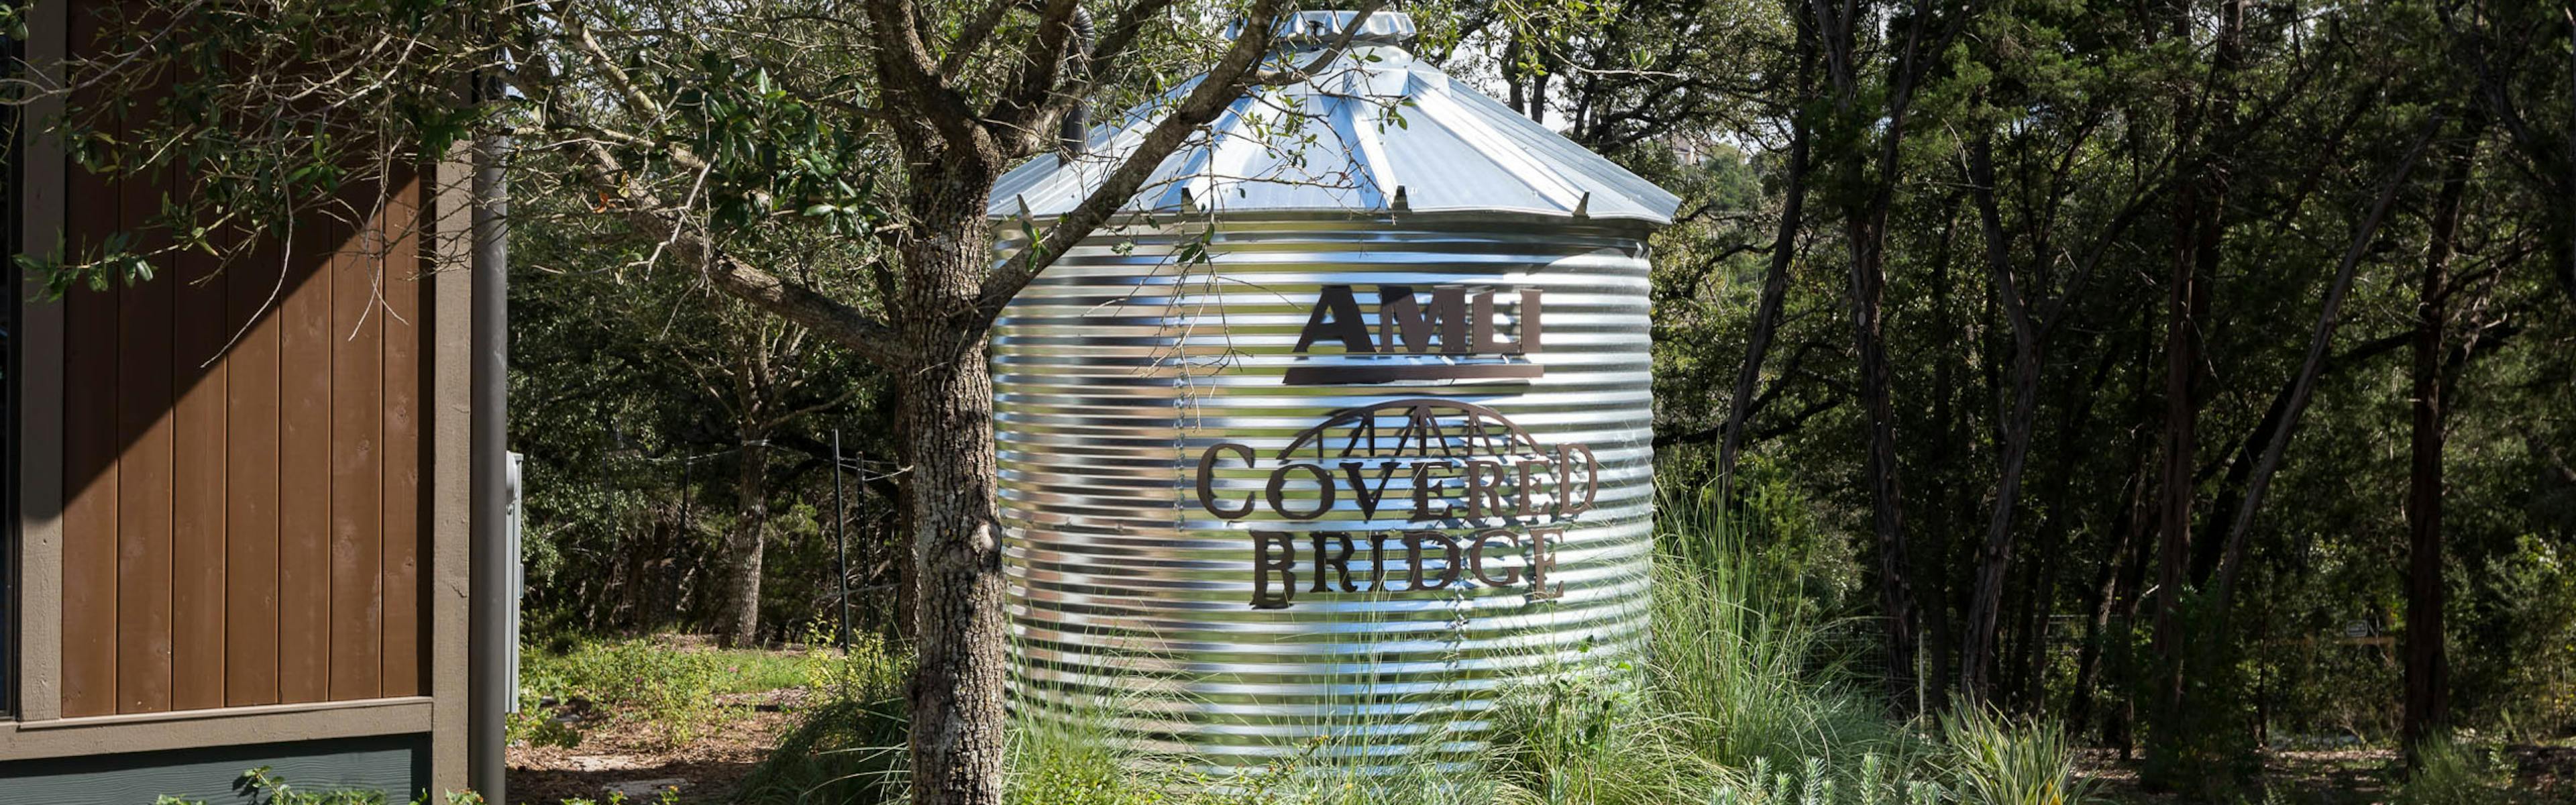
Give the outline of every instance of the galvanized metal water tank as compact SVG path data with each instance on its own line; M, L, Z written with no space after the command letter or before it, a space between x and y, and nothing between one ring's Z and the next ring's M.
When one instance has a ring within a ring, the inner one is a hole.
M1342 62L1307 83L1261 90L1239 101L1206 135L1164 162L1121 219L1054 263L1004 311L992 337L1018 708L1109 721L1138 744L1228 764L1297 753L1358 756L1382 767L1451 761L1477 748L1487 713L1510 686L1630 651L1645 637L1652 500L1647 235L1671 217L1676 198L1409 56L1405 15L1378 13ZM1092 134L1090 154L1068 161L1046 156L1002 178L990 209L1007 253L1080 201L1160 116L1151 103ZM1347 21L1347 12L1316 12L1296 19L1307 46Z

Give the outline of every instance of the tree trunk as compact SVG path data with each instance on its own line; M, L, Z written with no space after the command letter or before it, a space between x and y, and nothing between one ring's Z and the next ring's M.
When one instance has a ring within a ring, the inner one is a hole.
M1880 601L1886 622L1890 660L1890 690L1900 712L1910 710L1916 692L1913 599L1905 566L1909 555L1904 537L1888 365L1881 328L1885 281L1876 244L1881 234L1867 220L1852 224L1854 258L1851 281L1852 311L1869 442L1866 477L1871 489L1873 530L1879 555Z
M760 434L744 431L737 457L736 485L738 520L726 540L727 575L724 587L725 603L720 633L720 644L729 647L745 647L757 644L761 580L765 554L766 490L764 482L766 450Z
M2151 472L2146 462L2149 435L2144 428L2130 426L2120 466L2127 470L2117 496L2109 501L2101 520L2110 521L2110 545L2086 591L2089 619L2068 698L2066 724L2080 737L2090 726L2110 622L2123 596L2131 544L2144 529ZM2121 344L2105 344L2102 367L2107 368L2118 362L2132 377L2126 385L2137 392L2126 408L2125 421L2137 422L2151 410L2152 397L2144 377L2150 369L2148 354L2154 341L2149 327L2151 306L2143 303L2137 306L2136 350L2123 362ZM2097 371L2094 385L2099 386L2107 375Z
M1001 802L1005 751L1005 652L1007 640L1000 526L995 501L997 459L993 438L993 396L983 325L973 324L978 284L992 262L990 232L982 218L990 177L973 165L956 165L919 180L908 205L934 237L903 238L898 244L909 275L897 327L912 336L917 363L902 371L897 422L908 460L905 485L912 515L917 664L909 692L913 803L917 805L986 805Z
M1958 533L1959 515L1971 493L1964 491L1973 450L1944 450L1928 458L1918 498L1927 503L1918 521L1932 524L1928 532L1940 538L1910 540L1909 581L1914 597L1919 666L1934 676L1918 685L1926 712L1946 712L1955 683L1957 648L1950 592L1966 588L1951 582L1952 555L1959 541L1946 536ZM1970 445L1969 406L1960 404L1959 379L1963 367L1977 364L1973 355L1965 359L1936 350L1932 362L1927 428L1935 445ZM1936 208L1946 211L1928 264L1929 310L1933 331L1961 334L1979 331L1960 322L1951 274L1952 248L1958 230L1955 201L1945 201ZM1968 344L1953 344L1964 351Z
M887 547L896 555L893 561L895 594L893 626L896 640L909 643L918 639L920 622L918 605L920 588L918 568L912 557L911 546L917 533L915 514L911 506L910 482L899 478L900 495ZM904 461L900 466L911 466L910 461Z
M2327 353L2339 323L2339 309L2351 286L2356 269L2421 154L2427 139L2419 139L2402 160L2357 232L2322 303L2320 317L2300 371L2275 402L2255 431L2266 440L2259 459L2241 453L2237 461L2247 469L2242 501L2224 534L2225 545L2213 554L2218 556L2213 595L2223 608L2231 600L2234 581L2241 565L2253 518L2262 504L2269 482L2302 415L2314 385L2327 363ZM2249 448L2256 436L2250 433L2245 443Z
M1762 367L1781 316L1787 282L1802 224L1810 143L1809 127L1805 114L1793 111L1785 191L1778 231L1772 246L1769 265L1743 364L1739 368L1722 433L1718 471L1721 481L1731 484L1744 429L1754 400ZM1799 97L1804 98L1814 67L1811 22L1799 14Z
M2120 584L2124 577L2123 567L2131 553L2130 546L2140 518L2132 515L2142 509L2145 472L2141 462L2134 460L2129 463L2139 468L2123 488L2121 504L2108 546L2087 592L2089 618L2083 643L2079 650L2075 675L2069 693L2066 722L2073 735L2080 737L2089 727L2106 642L2110 639L2107 633L2121 597Z
M2420 288L2413 353L2409 494L2405 505L2410 540L2406 578L2405 691L2401 736L2412 766L2419 742L2447 728L2447 662L2445 652L2445 593L2443 570L2442 502L2445 401L2443 372L2444 336L2449 321L2445 301L2453 245L2474 148L2466 144L2455 147L2432 213L2426 261Z
M910 467L914 537L918 667L911 691L915 802L930 805L999 802L1003 760L1005 624L999 526L994 501L991 380L980 338L947 360L924 365L904 384L902 426L915 458Z
M2150 494L2159 470L2149 465L2150 448L2161 435L2143 426L2131 427L2126 465L2135 469L2121 500L2119 540L2124 548L2112 554L2117 570L2104 589L2104 609L2097 616L2103 627L2096 632L2115 635L2101 645L2118 697L2103 723L2103 744L2118 746L2123 762L2134 758L2136 676L2133 637L2150 555L2159 536L2155 530L2155 498ZM2139 306L2130 386L2137 391L2128 421L2142 423L2149 421L2157 395L2150 380L2155 368L2151 359L2157 341L2152 326L2155 311L2152 303ZM2095 685L2079 673L2078 694L2086 697L2077 703L2088 705ZM2109 622L2118 620L2117 632L2109 632Z
M2153 514L2149 498L2141 496L2135 519L2139 532L2118 585L2118 651L2114 659L2118 689L2122 691L2118 708L2108 731L2120 750L2120 758L2125 761L2135 758L2138 733L2138 691L2147 674L2133 638L2142 610L2147 604L2146 585L2148 567L2154 560L2157 546L2159 521Z
M1553 76L1543 68L1550 62L1546 57L1546 48L1540 48L1540 63L1543 69L1532 76L1532 84L1529 97L1529 108L1528 117L1534 122L1543 124L1547 122L1548 108L1548 86Z
M1824 64L1834 90L1836 142L1851 144L1851 152L1833 155L1841 163L1837 183L1851 261L1849 288L1860 388L1869 443L1865 474L1872 495L1872 522L1878 551L1880 599L1888 636L1890 694L1897 711L1910 714L1915 705L1916 606L1906 567L1908 562L1890 394L1890 373L1883 335L1884 259L1886 224L1900 178L1902 149L1912 95L1928 56L1943 51L1959 27L1947 26L1930 42L1924 40L1934 15L1929 7L1916 6L1902 34L1906 43L1891 64L1883 115L1859 110L1857 13L1855 7L1816 0L1807 4L1815 18ZM1857 144L1870 142L1867 131L1878 130L1875 156L1863 156ZM1900 33L1892 28L1886 32L1891 40ZM1865 166L1875 161L1874 176Z
M2020 564L2021 582L2012 602L2015 613L2010 640L1998 639L1996 687L1992 697L1995 706L2009 712L2032 713L2037 711L2028 694L2040 674L2038 645L2045 641L2044 623L2054 597L2058 555L2046 543L2034 542L2030 560Z
M2009 250L1995 197L1990 141L1982 139L1971 145L1971 184L1977 199L1991 277L2010 326L2014 354L2010 412L2003 426L2003 444L1992 512L1978 556L1977 572L1963 637L1960 691L1971 703L1983 703L1990 693L1998 657L1998 622L2012 546L2012 528L2036 416L2036 399L2043 363L2039 336L2009 264Z
M2230 81L2242 55L2241 30L2244 0L2224 0L2217 9L2219 28L2204 98L2181 97L2176 100L2176 149L2189 156L2177 164L2188 173L2179 177L2174 212L2175 238L2168 301L2166 438L2160 502L2158 583L2153 642L2163 666L2157 689L2161 715L2178 719L2185 704L2185 637L2178 630L2191 546L2198 408L2196 381L2201 361L2201 325L2206 322L2225 229L2224 213L2228 190L2225 138L2232 135L2235 96ZM2175 3L2172 34L2187 42L2194 24L2189 3ZM2212 118L2198 119L2204 109Z
M2164 431L2158 489L2158 530L2160 535L2152 643L2164 670L2156 686L2157 704L2170 714L2181 707L2182 675L2179 616L2188 553L2194 488L2197 413L2194 386L2199 361L2195 286L2198 280L2188 222L2197 221L2197 187L2187 183L2178 190L2175 219L2184 228L2169 266L2165 347L2166 365Z

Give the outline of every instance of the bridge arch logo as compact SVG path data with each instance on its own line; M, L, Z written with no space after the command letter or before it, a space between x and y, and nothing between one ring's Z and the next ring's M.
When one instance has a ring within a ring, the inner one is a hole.
M1267 454L1235 441L1211 445L1198 456L1195 486L1201 509L1223 521L1352 526L1348 529L1251 530L1256 576L1251 606L1266 609L1291 607L1300 591L1313 595L1345 593L1416 593L1472 586L1525 586L1534 597L1551 597L1561 588L1546 581L1565 525L1592 508L1600 483L1600 466L1590 447L1579 444L1546 445L1493 408L1454 399L1408 398L1337 410ZM1220 478L1261 477L1259 490L1220 488ZM1373 527L1401 517L1401 528Z

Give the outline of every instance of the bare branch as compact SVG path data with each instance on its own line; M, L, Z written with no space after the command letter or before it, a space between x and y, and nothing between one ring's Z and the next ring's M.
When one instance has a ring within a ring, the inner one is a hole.
M1103 81L1115 74L1130 53L1146 22L1172 5L1175 0L1140 0L1112 22L1086 58L1087 68L1079 75L1069 77L1062 89L1049 96L1019 133L1047 131L1079 105L1090 101ZM1041 148L1024 147L1013 152L1015 156L1038 152Z

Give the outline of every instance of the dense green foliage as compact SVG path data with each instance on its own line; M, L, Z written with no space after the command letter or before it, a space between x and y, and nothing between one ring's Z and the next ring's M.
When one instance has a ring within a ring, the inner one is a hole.
M840 431L854 614L861 630L890 632L896 613L891 591L902 578L893 469L884 378L847 354L701 286L623 281L656 245L613 224L553 214L539 195L527 214L549 225L519 229L513 241L514 378L512 386L512 443L524 456L530 616L549 634L628 633L664 629L714 631L725 610L723 573L739 554L727 543L756 517L766 542L760 622L764 635L783 635L819 614L835 613L832 438Z
M2566 695L2576 670L2569 559L2576 546L2576 479L2567 462L2576 438L2576 285L2566 281L2568 82L2568 23L2502 4L2305 5L2005 3L1970 7L1878 6L1888 39L1863 42L1860 89L1844 112L1821 74L1807 88L1773 87L1773 116L1746 128L1717 127L1702 159L1677 165L1655 148L1618 154L1709 210L1658 241L1658 395L1662 460L1694 484L1720 484L1713 442L1729 406L1752 405L1741 484L1794 491L1819 536L1874 565L1869 432L1850 319L1853 209L1816 199L1889 192L1883 307L1898 493L1924 697L1937 703L1962 687L1980 564L1997 517L2006 540L1990 699L2013 712L2074 718L2078 738L2128 747L2142 729L2191 769L2231 768L2260 744L2342 735L2388 740L2399 728L2408 528L2410 353L2429 262L2441 259L2433 358L2441 395L2443 555L2452 723L2532 740L2576 728ZM2316 383L2260 504L2245 503L2345 255L2358 259ZM2196 284L2186 302L2194 445L2171 446L2168 298L2178 259ZM1782 313L1755 398L1731 399L1774 248L1790 248ZM2161 594L2175 593L2189 706L2171 723L2142 725L2163 678L2153 615ZM1814 177L1805 221L1777 244L1791 126L1812 130L1814 171L1864 170ZM1904 137L1852 123L1890 114L1907 28L1930 17ZM2186 471L2184 533L2161 532L2159 463L2177 448ZM2042 320L2029 410L2016 422L2016 314ZM2239 514L2250 516L2235 591L2215 590ZM2002 488L2016 429L2027 439L2027 480ZM2159 585L2159 551L2179 540L2180 586ZM1884 612L1864 588L1829 605L1856 616ZM2193 213L2177 197L2205 174L2224 177ZM1797 47L1785 42L1767 76L1799 75ZM2443 209L2456 209L2454 232L2437 234Z

